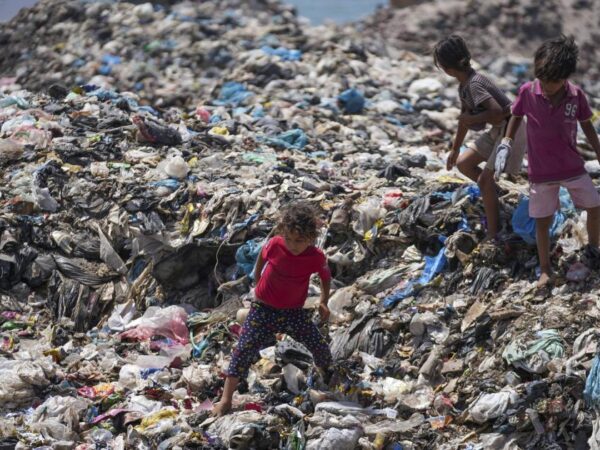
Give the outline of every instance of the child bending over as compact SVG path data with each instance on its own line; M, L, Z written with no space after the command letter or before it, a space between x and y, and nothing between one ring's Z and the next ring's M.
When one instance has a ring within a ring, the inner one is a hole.
M456 165L460 172L478 184L480 188L487 221L487 239L494 239L499 231L499 210L497 188L495 180L506 167L506 173L517 174L521 167L526 144L524 128L516 136L512 151L507 161L496 164L496 148L504 135L510 116L510 101L503 91L496 86L491 80L471 68L471 55L464 40L460 36L452 35L437 43L433 51L434 63L446 73L459 81L459 95L461 103L461 113L455 138L447 160L447 169L450 170ZM469 130L480 131L488 125L492 125L461 154L460 149ZM483 170L478 166L485 161Z

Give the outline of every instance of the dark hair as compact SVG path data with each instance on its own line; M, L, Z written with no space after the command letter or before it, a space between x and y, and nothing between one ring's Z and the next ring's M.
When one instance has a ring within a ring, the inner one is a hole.
M534 73L536 78L545 81L556 81L569 78L576 70L579 51L574 39L561 35L560 37L544 42L535 53L534 62Z
M312 239L316 239L318 235L318 231L320 223L316 209L310 203L303 201L298 201L289 204L283 211L276 231L279 233L294 232L305 238Z
M434 64L439 68L454 69L466 72L471 69L471 55L463 38L457 35L453 34L439 41L435 46L433 50L433 56Z

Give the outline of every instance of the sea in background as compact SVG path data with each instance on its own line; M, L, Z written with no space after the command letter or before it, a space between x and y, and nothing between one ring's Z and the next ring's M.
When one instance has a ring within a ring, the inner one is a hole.
M377 6L387 4L386 0L286 0L297 8L299 15L308 18L314 24L319 24L326 20L329 20L340 23L359 19L369 14L375 10Z
M300 15L309 19L314 24L319 24L326 20L328 20L340 23L359 19L374 11L377 6L388 3L384 0L286 0L296 7ZM35 4L37 0L0 0L0 21L7 21L14 17L21 8L25 7L29 7Z

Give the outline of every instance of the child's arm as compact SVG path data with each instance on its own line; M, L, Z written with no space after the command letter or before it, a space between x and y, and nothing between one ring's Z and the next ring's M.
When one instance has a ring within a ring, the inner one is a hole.
M468 125L466 125L459 120L456 135L449 155L447 161L447 170L451 170L454 166L458 157L460 150L468 131Z
M327 306L330 295L330 291L331 281L330 279L326 279L320 278L321 293L320 298L320 304L323 304Z
M591 119L584 122L580 122L581 127L589 143L592 147L595 152L598 159L600 162L600 141L597 133L593 125Z
M260 279L264 266L265 262L262 255L262 248L258 255L254 270L254 278L257 285Z
M468 113L464 113L459 116L459 122L464 122L467 127L477 124L484 124L489 123L493 125L499 124L506 118L507 114L497 102L494 98L489 98L480 104L485 108L485 111L478 114L472 115Z
M505 138L509 138L511 142L513 141L520 126L522 122L523 118L523 117L512 115L507 127L505 135Z
M330 311L328 307L328 301L330 296L330 292L331 278L326 278L320 277L321 294L320 297L319 312L322 322L326 322L330 315Z

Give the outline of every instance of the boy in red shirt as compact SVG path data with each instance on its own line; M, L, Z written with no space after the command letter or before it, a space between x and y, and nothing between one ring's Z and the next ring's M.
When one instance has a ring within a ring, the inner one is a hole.
M512 116L505 136L496 153L510 153L512 141L524 117L527 116L528 151L530 191L529 216L536 219L536 238L541 271L538 287L545 286L550 280L551 268L549 231L555 211L559 208L559 190L562 185L567 189L576 207L586 210L589 245L594 248L598 247L600 235L600 196L584 166L584 162L577 150L577 126L578 122L600 161L600 141L591 121L593 114L582 90L567 80L575 72L578 56L578 49L573 39L562 37L544 43L535 53L534 68L536 79L523 85L512 108Z
M327 304L329 298L331 277L326 258L322 251L313 245L318 233L318 219L312 207L305 203L296 203L288 208L283 215L277 230L282 234L271 238L260 252L255 269L256 285L255 294L256 298L244 323L238 344L232 355L221 400L215 407L214 415L225 415L231 408L233 394L237 387L241 378L246 378L251 365L257 358L261 349L274 344L276 333L285 333L306 346L313 356L316 366L322 369L327 369L333 360L326 341L312 321L310 311L302 309L308 293L310 276L314 273L318 273L321 281L321 294L319 310L322 321L327 320L330 314Z

